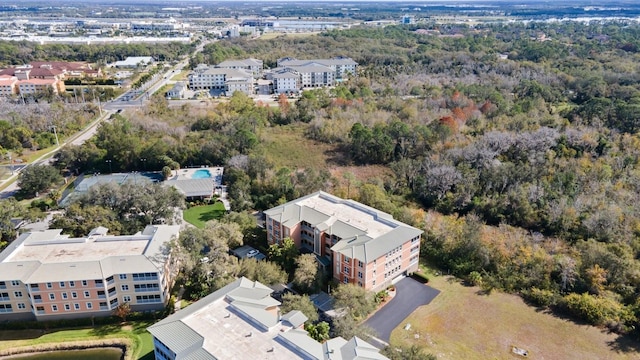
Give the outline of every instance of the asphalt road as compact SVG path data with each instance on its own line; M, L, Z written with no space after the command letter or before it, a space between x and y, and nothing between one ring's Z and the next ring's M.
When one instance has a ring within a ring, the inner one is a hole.
M391 332L411 314L415 310L420 306L429 304L439 293L440 291L430 287L415 280L413 278L407 277L395 284L396 290L396 294L392 300L364 322L378 333L378 338L388 343L389 341Z

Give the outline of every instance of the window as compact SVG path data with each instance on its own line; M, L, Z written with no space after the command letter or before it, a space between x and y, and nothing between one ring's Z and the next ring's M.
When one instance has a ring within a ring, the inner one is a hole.
M6 289L6 282L4 281L0 281L0 289Z
M69 286L71 287L75 287L75 281L69 281Z
M80 310L80 304L78 303L74 303L74 309L76 310Z
M68 304L64 304L64 307L65 311L69 311L70 309L70 304L66 303Z
M75 292L71 292L71 297L75 299L75 298L79 297L77 296L77 292L73 291Z
M52 311L57 312L58 310L58 309L57 305L53 304L55 305L51 305L51 309Z
M22 297L23 295L21 291L14 291L14 296L18 298Z
M344 268L344 273L346 274L350 274L350 268L346 266Z
M119 274L119 279L121 280L125 280L127 279L127 275L125 274Z
M152 284L154 283L150 284L138 284L134 285L135 291L136 292L144 292L155 291L159 291L159 285L157 284Z
M19 286L20 284L20 282L16 280L12 280L14 281L11 281L11 285L14 286Z
M88 291L84 291L84 297L86 298L90 297L90 292Z
M86 280L82 280L82 286L88 286L88 281Z
M48 282L46 284L46 288L49 289L53 288L52 287L52 283Z
M157 273L137 273L132 275L134 281L154 280L157 280Z
M51 300L55 300L55 294L53 293L49 293L49 299Z
M343 256L344 261L345 263L349 263L350 259L349 257L345 256Z
M349 281L349 280L346 276L343 280L343 283L347 284Z
M86 308L88 309L92 309L92 303L88 302L87 304L86 302Z
M33 291L39 291L39 284L31 284L30 287Z
M65 286L65 282L59 282L59 284L60 288L64 288Z
M363 268L364 267L364 263L362 261L358 261L358 266L359 268Z
M127 295L125 296L123 296L123 302L128 303L126 302L131 302L131 297Z
M136 296L136 301L138 304L145 303L157 303L161 302L161 300L160 295L156 294L157 295L142 295Z
M65 292L62 293L62 298L65 299L69 298L68 297L68 294Z
M26 307L24 303L18 303L17 305L18 309L25 309Z
M358 271L358 278L361 279L363 278L363 273L360 271Z
M99 279L100 280L95 280L95 285L98 286L102 286L103 282L103 280Z
M125 284L121 285L122 292L123 291L127 291L129 290L129 286L126 284Z
M0 313L7 313L12 312L12 305L10 304L0 304Z

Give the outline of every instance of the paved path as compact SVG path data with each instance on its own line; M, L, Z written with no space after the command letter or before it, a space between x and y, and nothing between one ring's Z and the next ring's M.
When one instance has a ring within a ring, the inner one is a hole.
M380 309L375 314L365 321L365 325L369 326L376 331L380 340L388 343L391 332L411 314L414 310L423 305L429 304L439 293L440 291L419 282L410 277L406 277L395 284L396 290L396 294L391 301Z

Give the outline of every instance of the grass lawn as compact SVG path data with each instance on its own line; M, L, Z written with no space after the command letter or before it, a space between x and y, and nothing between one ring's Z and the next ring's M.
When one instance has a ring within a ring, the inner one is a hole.
M430 275L429 285L442 291L431 304L418 309L392 332L391 344L416 344L441 359L523 359L511 352L513 346L527 350L529 359L640 359L640 344L592 326L578 324L546 313L528 305L518 296L495 292L489 295L478 295L479 287L465 287L452 277ZM408 322L412 328L408 331L403 329Z
M204 228L206 222L210 220L222 218L226 211L222 202L217 202L210 205L194 206L184 211L183 216L184 220L195 226L199 228Z
M114 325L106 325L93 328L66 329L60 330L4 330L0 331L0 350L17 347L35 345L49 343L58 343L63 342L123 338L130 339L133 345L133 359L153 360L153 343L152 336L145 329L155 321L139 321L137 322L129 322L124 327L118 324Z

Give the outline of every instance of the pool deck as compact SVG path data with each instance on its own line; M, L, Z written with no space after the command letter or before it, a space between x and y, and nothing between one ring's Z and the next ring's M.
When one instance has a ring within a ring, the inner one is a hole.
M169 179L174 180L188 180L193 179L193 175L199 170L208 170L212 175L211 179L213 180L215 185L221 185L223 172L224 167L201 167L199 168L188 168L176 170L174 171L174 175Z

